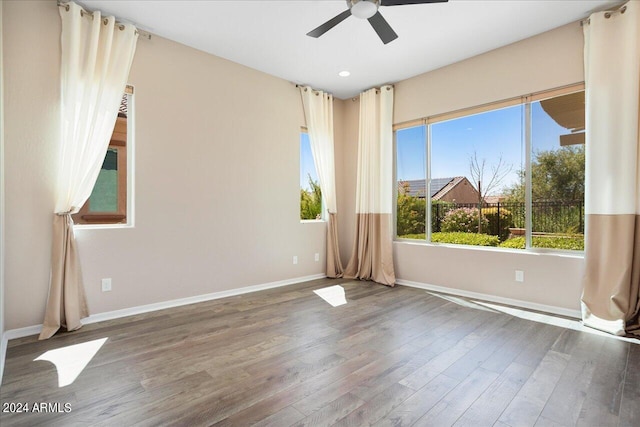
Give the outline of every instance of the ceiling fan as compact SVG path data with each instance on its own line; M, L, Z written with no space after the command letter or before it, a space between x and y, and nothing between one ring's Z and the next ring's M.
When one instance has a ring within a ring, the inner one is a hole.
M448 0L346 0L348 9L306 34L315 38L319 37L347 18L352 15L361 19L367 19L384 44L386 44L396 39L398 36L377 9L381 6L395 6L413 4L448 2Z

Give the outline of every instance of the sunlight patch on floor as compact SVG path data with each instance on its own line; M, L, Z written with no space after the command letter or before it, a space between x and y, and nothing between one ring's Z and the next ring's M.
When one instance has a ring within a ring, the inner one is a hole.
M335 285L333 286L319 289L312 291L334 307L342 305L347 304L346 298L345 291L343 287L339 285Z
M470 308L482 310L487 311L494 312L496 311L470 300L459 297L451 296L453 295L438 294L427 292L431 295L454 303L458 305Z
M497 304L444 294L426 292L429 294L445 300L450 301L464 307L502 313L527 320L573 330L616 339L636 344L640 344L640 340L631 338L616 336L599 330L584 326L580 320L561 317L556 316L539 312L535 312L514 307Z
M72 384L92 359L97 353L108 338L104 338L47 351L33 361L45 360L55 364L57 371L59 388Z

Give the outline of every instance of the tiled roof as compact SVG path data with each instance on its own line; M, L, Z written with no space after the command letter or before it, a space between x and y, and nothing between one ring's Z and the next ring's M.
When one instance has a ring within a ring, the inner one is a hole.
M402 185L405 183L408 185L408 195L415 197L425 197L426 189L425 179L420 180L413 180L399 181L399 191L403 191ZM450 183L455 180L459 178L463 179L463 177L452 177L450 178L436 178L431 180L431 185L430 198L432 198L437 194L445 187Z

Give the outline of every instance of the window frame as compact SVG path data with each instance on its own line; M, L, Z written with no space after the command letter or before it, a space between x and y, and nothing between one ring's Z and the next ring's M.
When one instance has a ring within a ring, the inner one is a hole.
M394 241L404 243L423 244L437 246L505 252L550 254L562 256L569 256L584 257L584 251L576 250L536 247L532 245L532 172L532 125L531 104L538 101L578 92L585 91L585 82L573 84L499 101L492 102L403 122L393 125L393 174L394 178L393 205L393 225ZM425 170L426 194L430 194L431 176L431 146L432 142L431 125L442 122L514 106L523 105L524 111L525 181L525 249L517 249L456 244L450 243L435 243L431 241L432 234L431 219L431 198L427 196L427 202L425 212L425 239L410 239L398 237L397 232L397 200L398 196L397 173L397 131L419 126L425 126L425 156L426 166Z

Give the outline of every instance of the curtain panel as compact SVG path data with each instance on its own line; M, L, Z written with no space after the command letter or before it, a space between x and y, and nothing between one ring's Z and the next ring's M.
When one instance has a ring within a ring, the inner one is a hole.
M62 22L61 51L61 134L57 181L55 189L55 212L53 222L53 235L51 269L48 300L40 339L50 338L61 326L70 331L82 327L80 319L89 316L71 215L79 210L89 197L96 181L108 147L117 116L121 98L125 88L134 54L138 35L135 26L117 23L114 17L102 17L99 11L88 13L72 1L59 7Z
M323 201L328 212L327 225L326 260L326 275L331 278L339 278L343 276L343 268L340 257L339 251L337 225L337 203L335 177L334 137L333 124L333 96L309 87L300 87L306 123L314 162L320 183Z
M614 13L599 12L592 15L584 28L585 48L586 122L586 191L585 203L586 225L585 271L583 279L582 312L584 324L617 335L640 335L639 311L640 265L640 144L639 140L640 90L640 2L631 1Z
M393 135L392 131L393 107L393 86L384 86L379 89L371 89L360 94L360 110L356 197L356 235L350 260L345 270L345 277L371 280L389 286L395 286L395 276L392 245L393 237L392 211L393 201Z

